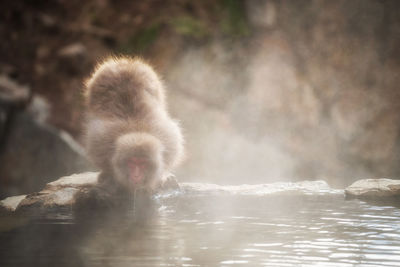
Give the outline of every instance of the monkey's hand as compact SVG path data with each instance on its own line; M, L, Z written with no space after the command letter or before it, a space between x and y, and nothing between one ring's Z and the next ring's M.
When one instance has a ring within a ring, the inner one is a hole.
M179 184L177 180L173 174L170 173L166 175L166 176L162 181L157 191L159 192L171 190L180 190L180 188Z

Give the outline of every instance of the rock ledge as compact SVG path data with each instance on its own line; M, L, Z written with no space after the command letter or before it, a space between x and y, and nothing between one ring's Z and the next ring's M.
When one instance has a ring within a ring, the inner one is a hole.
M46 185L43 190L32 194L10 197L0 201L0 211L8 213L17 212L44 212L55 211L66 208L69 209L73 208L79 192L87 192L88 188L95 187L98 183L98 172L87 172L63 177ZM301 182L286 182L266 184L246 185L231 185L225 186L213 184L199 183L181 183L178 188L167 186L162 189L157 195L157 197L169 197L177 194L182 195L198 196L221 195L243 195L266 196L299 195L314 195L343 194L343 190L332 190L325 181L303 181ZM172 195L167 193L167 191L171 192L172 189L174 193Z
M345 189L345 194L347 198L352 198L373 199L392 198L396 198L396 197L400 198L400 180L397 180L382 178L378 179L365 179L359 180L355 182L351 185Z

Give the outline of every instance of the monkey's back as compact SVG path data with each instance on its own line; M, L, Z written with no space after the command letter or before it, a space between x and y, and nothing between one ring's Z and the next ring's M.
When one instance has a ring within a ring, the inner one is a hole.
M136 117L143 117L154 108L148 105L164 107L164 90L159 78L150 66L139 59L121 58L113 58L99 64L90 78L86 83L86 100L89 113L93 113L98 116L114 118L117 117L122 119Z
M134 132L146 133L159 139L164 147L163 160L167 169L171 168L180 160L183 150L183 139L178 125L169 116L166 110L165 103L164 89L157 75L149 65L138 59L120 58L122 59L110 59L100 64L86 83L86 98L88 111L87 118L86 143L88 155L97 166L109 169L110 161L110 155L115 151L115 142L120 136Z

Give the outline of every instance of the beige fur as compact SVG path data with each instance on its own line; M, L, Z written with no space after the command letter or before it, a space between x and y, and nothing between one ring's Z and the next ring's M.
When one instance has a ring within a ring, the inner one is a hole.
M113 179L122 186L126 186L126 159L131 156L142 154L149 159L153 166L148 187L153 188L169 173L175 168L182 158L183 150L183 138L178 124L172 120L167 111L165 101L165 93L162 83L152 68L142 60L135 58L111 58L99 64L86 83L85 95L87 107L86 145L88 154L92 160L103 172L102 179Z

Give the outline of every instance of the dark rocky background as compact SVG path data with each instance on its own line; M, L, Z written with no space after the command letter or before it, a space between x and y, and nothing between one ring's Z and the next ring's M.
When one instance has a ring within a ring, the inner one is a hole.
M223 184L254 183L309 179L326 179L332 186L343 187L360 178L379 177L399 178L400 168L400 2L395 0L288 1L182 0L170 1L41 0L37 1L7 1L0 4L0 163L0 197L38 190L47 182L65 174L91 169L80 148L67 133L81 143L83 116L82 83L97 61L110 55L139 55L149 60L162 75L168 90L170 111L182 123L187 141L187 159L176 175L180 181L214 182Z

